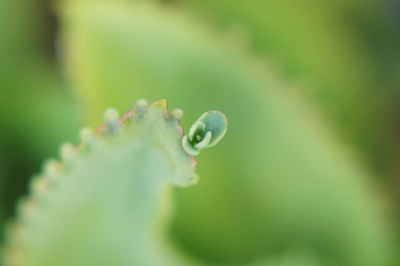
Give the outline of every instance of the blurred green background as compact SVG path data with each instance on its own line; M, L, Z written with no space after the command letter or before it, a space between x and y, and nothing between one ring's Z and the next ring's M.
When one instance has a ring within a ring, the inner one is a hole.
M99 126L104 108L114 105L121 113L131 108L137 98L167 99L171 107L181 107L184 112L183 126L186 130L203 111L215 109L223 111L229 118L228 134L218 147L199 156L198 172L201 178L198 186L175 190L174 216L169 232L176 246L205 264L308 265L400 265L399 246L400 126L400 5L394 0L335 0L230 1L224 0L94 1L0 0L0 229L12 217L17 199L26 193L29 177L39 170L44 159L55 155L59 144L64 140L76 141L80 126Z

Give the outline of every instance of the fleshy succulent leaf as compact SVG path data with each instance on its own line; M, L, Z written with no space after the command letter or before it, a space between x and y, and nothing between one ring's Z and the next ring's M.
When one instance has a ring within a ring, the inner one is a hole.
M139 100L133 109L120 118L117 111L111 108L106 110L104 117L105 124L97 129L96 136L87 127L80 132L82 143L76 148L70 143L63 144L60 149L60 160L50 159L44 163L42 173L34 177L30 185L30 195L19 202L17 219L11 223L7 233L7 242L3 251L3 263L7 266L94 265L191 265L191 263L174 251L159 232L160 225L164 225L165 215L168 211L168 188L171 184L185 186L195 183L197 176L194 172L196 161L181 147L182 129L178 123L183 114L181 109L176 109L172 115L168 114L167 101L161 100L149 105L143 100ZM97 254L106 254L100 262Z
M225 115L222 113L218 111L207 111L197 120L200 121L206 125L205 130L211 132L211 137L210 141L206 147L211 147L217 144L224 136L226 134L227 128L228 123Z

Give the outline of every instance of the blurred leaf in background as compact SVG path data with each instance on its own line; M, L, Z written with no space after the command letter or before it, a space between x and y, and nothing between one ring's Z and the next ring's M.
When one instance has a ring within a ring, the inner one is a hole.
M76 133L79 118L72 97L67 94L61 81L60 76L53 57L53 47L54 37L51 33L55 26L49 15L48 7L46 1L33 1L19 0L15 1L3 0L0 3L0 73L0 86L1 90L0 103L0 117L1 125L0 140L2 164L8 171L1 173L0 192L0 207L5 217L9 217L12 212L17 198L26 191L26 184L28 179L39 167L44 158L55 153L60 142L66 139L73 139Z
M215 22L224 30L231 30L238 33L243 32L252 48L269 58L275 60L277 66L285 72L288 78L305 84L299 88L315 99L333 121L343 130L342 134L362 151L370 166L379 173L390 174L399 163L398 122L399 109L397 103L400 98L398 91L400 86L398 77L400 68L400 31L394 20L395 13L391 11L389 1L362 1L358 0L342 1L320 1L316 0L294 1L290 0L276 1L253 0L247 1L233 1L223 0L213 1L180 0L172 2L180 3Z
M262 63L253 63L251 57L225 43L190 16L164 6L122 3L72 2L63 9L62 41L65 45L64 56L68 73L83 109L91 123L96 124L100 112L108 105L126 108L131 105L131 98L144 97L152 100L162 96L185 109L185 121L192 121L205 109L223 110L230 119L230 131L218 150L209 152L199 167L199 174L204 177L198 186L177 193L177 215L172 231L184 249L208 262L230 263L247 262L259 257L269 256L298 245L307 247L326 264L341 265L385 265L390 262L390 232L375 206L376 197L371 194L369 180L371 176L359 167L358 160L336 140L336 130L322 122L311 106L291 88Z

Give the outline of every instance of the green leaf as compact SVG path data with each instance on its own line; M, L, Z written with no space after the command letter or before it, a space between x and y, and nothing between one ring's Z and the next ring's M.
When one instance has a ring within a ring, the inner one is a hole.
M261 57L266 57L268 64L275 66L283 72L288 80L300 85L293 89L313 100L340 131L342 137L355 144L360 153L370 166L380 173L393 175L393 167L397 168L398 162L393 158L398 158L399 147L393 144L397 139L397 130L388 123L388 119L395 120L392 101L393 95L390 88L398 86L394 84L399 70L383 58L391 58L394 63L399 56L398 49L391 48L399 45L392 28L395 28L388 13L385 2L377 0L367 1L352 0L342 1L325 1L311 0L295 1L289 0L273 1L255 0L241 1L219 0L176 0L175 5L204 19L209 19L234 46L248 46ZM377 29L371 32L371 28Z
M351 151L338 141L335 131L322 120L313 106L294 92L295 88L279 79L272 69L250 57L246 51L234 49L217 34L186 14L150 3L107 3L74 1L64 6L62 20L62 37L67 74L85 108L88 121L95 122L100 110L110 105L122 108L129 105L130 97L144 97L152 99L162 96L185 109L185 121L195 121L204 110L223 110L229 119L229 132L217 149L209 150L197 169L203 178L200 184L188 190L177 190L176 215L170 232L187 251L209 263L234 264L249 262L260 257L275 256L278 250L287 249L296 242L318 251L322 261L344 266L362 265L366 266L385 265L391 257L390 229L386 226L387 219L376 204L377 197L370 183L371 176L360 164ZM183 122L185 129L193 124Z
M170 185L187 186L195 183L197 177L194 171L196 162L183 149L181 145L182 131L176 118L168 114L166 100L160 100L149 106L144 101L138 101L135 108L127 112L120 120L116 109L107 109L104 116L105 124L97 129L96 136L87 129L83 129L81 133L82 143L76 148L67 143L61 146L60 153L61 160L50 159L45 163L41 174L34 177L30 185L30 195L19 203L17 220L10 224L7 231L7 242L3 255L5 265L31 266L76 265L88 266L131 265L193 265L190 261L173 248L172 244L165 236L165 223L170 211L169 206Z

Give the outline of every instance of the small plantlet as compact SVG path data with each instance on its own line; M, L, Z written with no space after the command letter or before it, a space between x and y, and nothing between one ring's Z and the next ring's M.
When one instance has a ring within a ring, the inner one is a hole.
M184 113L179 109L168 112L166 100L157 101L149 105L146 100L138 100L134 108L121 117L115 109L107 109L104 115L104 125L98 128L95 134L89 129L85 128L80 132L81 143L77 148L69 143L63 144L59 150L60 160L50 159L44 164L42 172L33 179L30 186L30 195L22 200L18 206L16 220L10 223L7 232L7 241L2 253L2 266L55 266L80 265L84 266L135 265L192 265L173 250L163 231L168 212L170 185L187 186L195 183L197 178L195 171L196 162L191 156L203 148L213 146L222 138L226 131L226 117L221 113L215 111L204 113L190 130L189 137L182 142L183 130L178 124Z
M204 113L191 127L187 136L182 139L182 144L186 152L194 156L199 154L200 150L206 148L211 147L215 145L222 139L225 134L227 130L227 120L224 114L218 111L210 111Z

